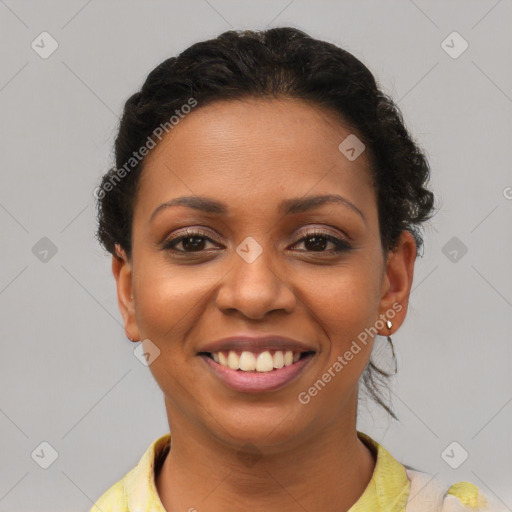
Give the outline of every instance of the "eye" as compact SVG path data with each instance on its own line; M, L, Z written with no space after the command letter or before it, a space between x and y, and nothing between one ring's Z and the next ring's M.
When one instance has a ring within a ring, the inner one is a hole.
M162 249L184 254L189 253L200 253L212 249L208 247L209 243L214 245L213 249L218 248L221 244L212 239L209 235L199 230L188 229L181 232L177 235L165 241L162 245ZM352 246L344 240L329 233L317 230L315 230L305 234L301 239L297 241L294 245L304 244L305 250L299 252L314 252L328 254L336 254L351 250ZM327 249L330 243L334 247Z
M306 252L334 253L335 254L351 250L352 246L344 240L329 233L315 230L308 233L298 241L295 245L303 243L306 248ZM325 250L329 243L334 245L333 249Z
M203 232L196 230L185 230L178 235L164 242L162 248L165 250L169 250L178 253L195 253L204 251L208 249L206 246L209 242L216 245L220 245ZM176 248L181 244L181 248Z

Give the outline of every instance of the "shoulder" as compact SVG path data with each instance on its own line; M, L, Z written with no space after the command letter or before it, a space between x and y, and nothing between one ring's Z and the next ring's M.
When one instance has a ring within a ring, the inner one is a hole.
M507 510L473 483L465 481L458 482L451 484L441 481L429 474L407 468L406 473L411 483L410 494L407 511L425 510L425 505L430 505L432 510L437 510L441 512L503 512Z
M446 493L445 499L449 496L453 496L456 498L465 506L473 509L487 505L487 501L481 490L474 484L466 481L458 482L451 485Z
M170 446L170 432L157 439L150 444L136 466L129 471L124 477L109 488L103 493L90 510L90 512L128 512L132 510L146 510L163 511L155 484L154 471L165 455Z
M129 475L133 470L105 491L98 499L90 510L90 512L128 512L129 510L126 489L126 481Z
M489 494L483 491L473 483L464 481L450 485L445 497L445 502L449 503L449 500L456 500L464 506L464 510L469 510L481 512L505 512L510 510ZM446 511L449 512L450 508L446 508Z

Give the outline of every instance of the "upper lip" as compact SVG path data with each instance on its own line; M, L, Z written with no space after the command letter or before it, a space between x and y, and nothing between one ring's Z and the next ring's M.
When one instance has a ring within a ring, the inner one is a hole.
M227 351L231 350L242 351L261 352L267 350L280 350L298 352L316 351L309 345L291 338L277 335L269 335L256 337L244 335L235 335L211 342L204 345L198 353L205 352L212 353L222 351Z

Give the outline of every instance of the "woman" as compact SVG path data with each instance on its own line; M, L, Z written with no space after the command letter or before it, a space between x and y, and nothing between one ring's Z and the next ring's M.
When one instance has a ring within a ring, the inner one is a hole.
M113 256L112 267L127 338L142 342L140 352L164 394L170 432L151 444L136 467L103 494L92 511L251 511L491 510L481 491L468 481L447 485L399 463L382 446L356 428L359 381L363 380L373 397L394 416L379 394L378 381L390 375L369 361L376 334L390 337L405 320L416 255L422 244L420 225L433 214L433 193L426 188L430 166L404 126L399 110L378 87L370 71L350 53L290 27L264 31L226 32L215 39L198 43L152 70L140 91L127 100L115 145L116 165L103 178L98 190L98 239Z

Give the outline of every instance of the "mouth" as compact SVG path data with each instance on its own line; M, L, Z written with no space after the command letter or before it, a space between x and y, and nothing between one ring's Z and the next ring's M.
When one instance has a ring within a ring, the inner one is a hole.
M271 350L267 350L257 353L245 351L239 352L232 350L216 352L201 352L197 355L203 360L210 372L214 374L222 383L231 389L245 393L259 393L276 391L286 386L298 378L313 359L317 352L311 350L302 352Z

